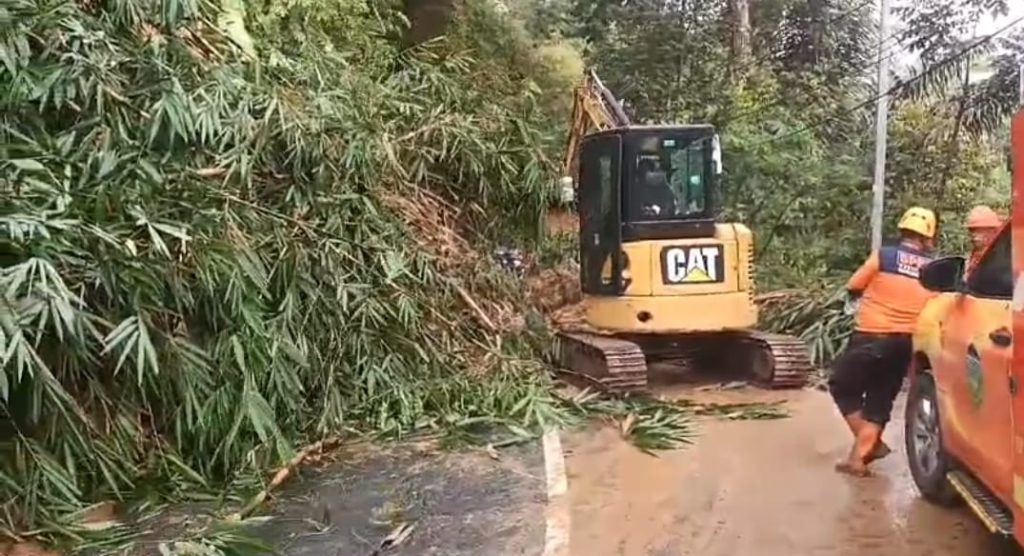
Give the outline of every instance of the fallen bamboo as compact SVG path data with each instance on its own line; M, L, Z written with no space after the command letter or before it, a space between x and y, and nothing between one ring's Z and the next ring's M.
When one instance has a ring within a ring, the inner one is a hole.
M295 469L314 453L321 453L325 450L332 449L341 443L341 437L331 437L312 444L302 449L282 467L275 472L273 477L266 487L258 493L238 512L228 518L239 522L264 503L272 491L276 489L282 484L294 473Z
M492 332L498 332L498 328L482 309L472 298L466 290L456 283L455 288L459 295L476 315L480 323Z

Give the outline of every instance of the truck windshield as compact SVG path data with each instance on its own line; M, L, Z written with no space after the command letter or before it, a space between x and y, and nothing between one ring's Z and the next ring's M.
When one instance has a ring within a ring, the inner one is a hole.
M712 168L712 138L708 137L685 143L676 139L653 136L641 143L636 156L629 205L630 218L635 221L684 219L704 215L706 210L708 184Z

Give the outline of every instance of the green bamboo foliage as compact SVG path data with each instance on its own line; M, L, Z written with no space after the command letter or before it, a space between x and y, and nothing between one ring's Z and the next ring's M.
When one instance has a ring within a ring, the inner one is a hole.
M95 500L126 498L156 483L161 498L231 480L289 458L298 442L339 430L372 431L397 435L422 427L446 428L498 424L529 428L554 417L540 372L519 360L499 356L482 373L463 347L489 342L461 309L451 291L457 278L440 274L429 255L416 251L402 223L377 200L376 191L426 185L484 208L476 220L485 235L501 230L535 231L544 199L546 169L536 151L542 141L528 84L496 72L484 88L472 52L450 48L398 53L391 40L398 20L383 4L341 1L268 2L245 17L259 57L250 57L217 30L218 8L199 0L1 0L0 7L0 259L0 502L4 529L65 528L68 516ZM438 314L449 315L456 327L435 327Z
M844 308L846 296L845 288L824 287L788 292L784 292L773 299L767 300L762 306L762 324L768 330L797 335L808 345L812 361L818 368L824 369L844 350L852 330L852 316L845 313Z

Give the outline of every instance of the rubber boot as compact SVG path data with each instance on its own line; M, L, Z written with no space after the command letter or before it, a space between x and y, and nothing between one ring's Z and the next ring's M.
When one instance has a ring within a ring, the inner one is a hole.
M844 418L853 435L855 442L861 429L867 422L859 410L844 417ZM891 453L891 449L880 438L872 451L865 461L865 464L869 464L874 461L881 459L887 456Z
M877 424L865 421L859 428L855 441L847 461L841 463L836 466L837 471L860 477L869 475L867 466L880 440L882 428Z

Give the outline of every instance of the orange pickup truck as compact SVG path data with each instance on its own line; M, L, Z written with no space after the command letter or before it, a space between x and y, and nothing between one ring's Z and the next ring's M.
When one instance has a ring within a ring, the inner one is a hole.
M938 258L921 270L919 280L927 289L939 293L924 307L914 339L915 356L906 408L906 450L911 473L920 492L927 500L946 505L964 500L992 532L1012 537L1024 547L1024 352L1024 342L1013 342L1014 337L1024 338L1024 170L1024 110L1013 118L1011 138L1012 148L1013 200L1010 219L990 244L976 267L965 278L963 257Z

